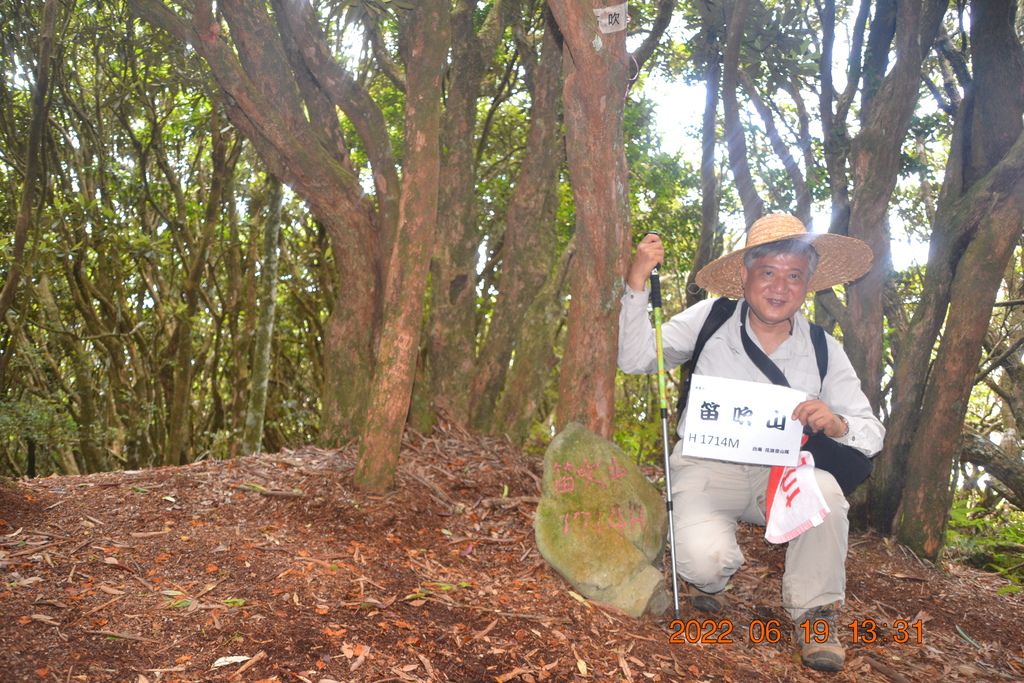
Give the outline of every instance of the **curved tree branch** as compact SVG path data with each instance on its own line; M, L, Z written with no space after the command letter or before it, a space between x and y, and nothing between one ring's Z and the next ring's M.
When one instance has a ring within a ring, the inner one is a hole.
M373 55L379 69L400 92L406 93L406 82L405 73L402 69L392 58L384 43L384 39L379 22L373 22L367 29Z
M738 73L739 81L744 91L753 104L763 122L765 131L773 149L783 165L792 183L797 202L796 216L806 225L811 225L811 197L802 172L787 145L781 136L775 123L774 116L757 89L752 79L745 69L739 68Z
M961 461L969 462L984 467L987 473L999 480L1008 491L1007 500L1019 509L1024 510L1024 460L1018 444L1013 439L1008 439L1017 452L1012 453L982 437L971 433L965 433L961 438L959 446L959 457Z
M277 14L294 35L297 43L305 47L300 51L306 67L327 96L342 110L352 123L365 147L371 166L381 214L380 221L385 233L380 240L382 254L388 254L398 216L398 203L400 184L397 163L383 112L364 89L360 87L350 73L332 57L321 26L315 20L312 8L307 0L288 2L272 0Z
M634 51L632 56L636 63L636 68L638 72L642 69L644 65L651 56L658 45L671 22L672 15L677 5L678 0L659 0L657 13L647 36L639 47Z

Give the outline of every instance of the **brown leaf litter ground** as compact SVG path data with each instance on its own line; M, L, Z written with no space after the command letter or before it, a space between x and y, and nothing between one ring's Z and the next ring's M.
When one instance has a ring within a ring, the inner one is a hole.
M825 675L803 668L787 639L792 629L778 603L784 549L765 543L758 528L741 529L748 561L731 584L729 610L713 623L684 604L679 624L670 615L632 619L609 606L584 600L538 556L531 526L541 474L541 459L500 442L444 427L431 436L406 435L396 492L385 496L365 495L351 485L355 449L328 451L316 449L150 470L0 483L0 682L242 682L455 681L461 682L552 681L1024 681L1024 598L996 593L1006 582L995 576L947 563L938 571L888 539L867 535L852 537L843 624L857 623L860 643L852 643L852 627L844 625L841 637L849 649L846 672Z

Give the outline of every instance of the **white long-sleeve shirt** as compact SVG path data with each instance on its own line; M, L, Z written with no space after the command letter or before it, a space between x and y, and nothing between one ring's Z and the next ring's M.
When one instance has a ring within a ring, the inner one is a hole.
M792 388L805 392L809 399L820 399L835 413L844 416L850 425L848 433L834 441L854 447L871 457L882 449L885 428L873 413L856 374L842 346L830 335L826 335L828 350L828 369L823 382L820 377L807 320L798 312L794 317L793 333L769 357L783 372ZM655 333L648 314L649 291L639 292L626 286L622 301L619 323L618 367L628 374L652 374L657 372L657 357ZM772 383L756 366L744 351L740 335L741 305L737 305L733 315L707 340L693 373L764 383ZM665 368L668 370L689 361L699 332L710 312L714 300L704 300L674 316L662 325L662 338ZM684 430L682 415L676 433L681 437ZM680 446L678 442L672 457L679 457ZM750 335L755 344L762 346L756 335Z

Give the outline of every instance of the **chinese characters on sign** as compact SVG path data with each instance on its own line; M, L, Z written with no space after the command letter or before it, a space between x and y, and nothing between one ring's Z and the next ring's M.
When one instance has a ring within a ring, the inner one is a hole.
M798 461L802 430L801 423L790 418L797 404L806 399L805 393L790 388L769 384L699 375L695 375L692 380L687 406L682 437L683 456L706 458L753 464L795 466Z
M599 29L601 33L611 33L625 30L628 20L628 12L627 14L628 3L622 3L622 4L609 7L599 8L593 10L598 22Z

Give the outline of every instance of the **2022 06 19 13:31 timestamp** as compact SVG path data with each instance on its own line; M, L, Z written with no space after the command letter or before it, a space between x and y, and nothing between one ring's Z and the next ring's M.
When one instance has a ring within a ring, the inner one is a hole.
M779 620L753 620L745 630L737 626L730 620L692 619L687 621L675 620L670 623L669 643L690 643L723 644L735 643L737 639L755 643L825 642L829 640L831 627L826 620L804 621L793 631L784 628ZM912 623L902 619L880 623L868 618L838 625L844 630L848 630L848 638L842 638L851 644L894 643L904 644L909 643L923 644L923 619Z

